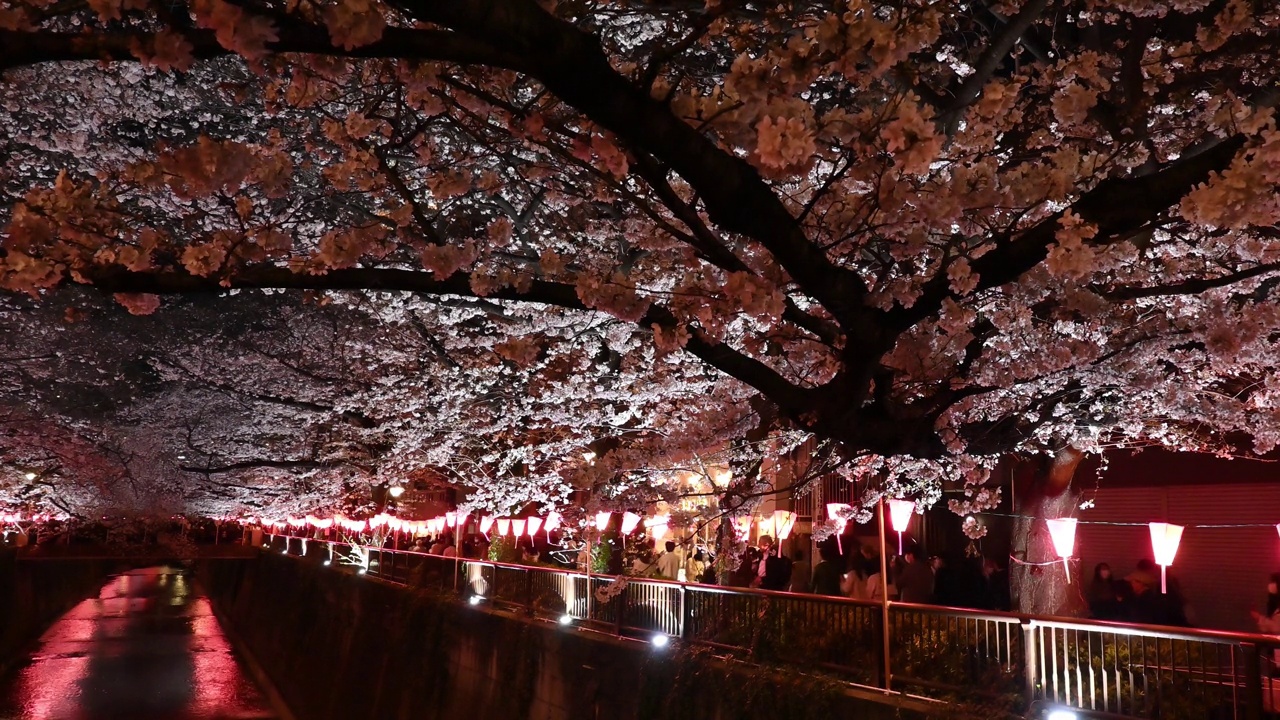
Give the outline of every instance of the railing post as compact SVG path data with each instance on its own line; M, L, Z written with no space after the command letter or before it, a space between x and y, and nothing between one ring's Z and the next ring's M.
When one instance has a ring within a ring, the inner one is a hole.
M627 584L615 597L618 603L615 625L615 634L620 637L622 636L625 617L628 606L628 600L630 593L631 585ZM616 576L613 582L618 582Z
M528 569L524 570L526 579L525 586L526 610L527 614L531 616L535 614L534 601L534 593L533 584L534 571Z
M679 588L679 601L680 611L678 629L678 635L681 640L685 640L686 636L690 611L690 604L688 601L688 587L682 584Z
M1245 643L1240 646L1243 655L1244 691L1244 720L1258 720L1262 717L1263 697L1263 675L1259 647L1253 643Z
M1036 689L1038 684L1037 669L1039 665L1038 660L1039 648L1034 623L1024 618L1020 625L1022 633L1024 660L1023 671L1025 682L1026 707L1030 707L1036 702Z
M892 663L890 629L890 618L888 588L889 580L887 563L885 501L882 495L877 504L880 565L881 622L882 684L883 689L887 691L892 690Z

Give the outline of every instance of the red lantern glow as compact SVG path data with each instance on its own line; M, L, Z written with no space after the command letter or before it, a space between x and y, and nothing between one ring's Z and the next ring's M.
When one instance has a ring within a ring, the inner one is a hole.
M549 536L551 531L560 527L561 523L561 515L555 511L549 513L543 528Z
M648 527L655 542L660 542L669 533L669 515L659 515L645 522L646 526Z
M899 534L899 555L903 555L903 534L908 528L915 505L914 501L899 499L888 499L892 527Z
M1156 564L1161 565L1161 575L1162 593L1167 593L1167 567L1172 564L1176 555L1184 528L1183 526L1166 523L1154 523L1149 523L1149 527L1154 555Z
M534 537L539 530L543 522L541 518L535 517L529 517L527 520L527 533L530 538Z
M495 522L495 518L491 517L482 517L479 524L479 529L482 534L488 535Z
M524 535L525 531L526 521L523 519L515 519L511 521L514 536L518 538Z
M836 536L839 553L843 556L842 542L841 537L846 529L848 520L845 516L851 509L852 505L844 503L828 503L826 506L828 518L836 524Z
M595 521L597 529L601 532L604 532L607 528L611 518L612 514L611 512L597 512L595 516Z
M506 536L510 533L511 520L506 518L497 519L497 524L498 534L501 536Z
M1070 583L1070 573L1068 560L1074 553L1075 536L1078 523L1077 518L1059 518L1046 520L1055 551L1062 560L1067 574L1068 583Z
M450 527L456 527L458 523L458 516L456 512L447 512L445 516L446 520L446 524Z

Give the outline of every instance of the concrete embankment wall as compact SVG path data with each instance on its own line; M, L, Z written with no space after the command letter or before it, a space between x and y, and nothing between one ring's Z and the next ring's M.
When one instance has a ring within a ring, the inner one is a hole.
M661 651L641 643L471 607L447 598L387 584L308 561L265 554L257 560L202 565L202 582L226 622L254 655L299 720L377 719L462 720L815 720L849 716L869 720L928 717L917 708L909 710L879 702L834 683L795 673L767 670L742 663L727 663L706 653L673 646Z
M108 575L106 563L100 560L19 560L16 551L0 549L0 677L24 659L24 653L32 642L57 618L82 600L98 591Z

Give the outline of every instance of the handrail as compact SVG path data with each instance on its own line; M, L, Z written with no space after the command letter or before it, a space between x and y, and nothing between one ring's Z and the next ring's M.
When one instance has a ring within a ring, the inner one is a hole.
M1163 718L1164 708L1188 703L1207 714L1254 720L1280 709L1280 681L1270 679L1273 649L1280 655L1280 636L1112 622L900 602L880 602L843 597L713 585L656 578L595 574L572 569L506 563L315 539L317 545L360 548L366 560L380 554L379 564L363 570L396 583L432 585L482 596L530 615L541 614L618 634L671 635L687 643L747 654L754 659L821 667L839 672L847 682L885 692L905 685L936 700L1019 698L1018 712L1041 707L1072 707L1082 716ZM596 599L597 592L623 578L627 583L607 599Z

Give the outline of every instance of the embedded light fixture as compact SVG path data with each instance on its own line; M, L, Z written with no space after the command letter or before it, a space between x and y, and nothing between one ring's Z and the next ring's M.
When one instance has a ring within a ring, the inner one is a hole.
M324 566L331 566L332 562L331 560L326 560L322 562Z
M363 575L367 574L368 570L368 568L362 567L358 572L358 574Z
M37 473L33 472L26 472L25 475L25 479L29 481L35 480L37 477Z
M398 498L402 496L405 492L405 488L401 485L392 485L388 491L389 495L393 498Z
M566 613L561 615L558 621L560 625L564 626L568 626L572 624L574 619L571 615Z
M596 459L597 455L594 451L585 451L582 456L584 460L588 463L592 463Z
M669 637L664 634L656 634L651 638L651 642L654 647L659 649L664 648L669 644Z
M1073 710L1062 708L1056 708L1049 711L1045 716L1045 720L1078 720L1078 714Z
M479 605L484 599L482 595L476 594L468 597L468 603L473 606Z

